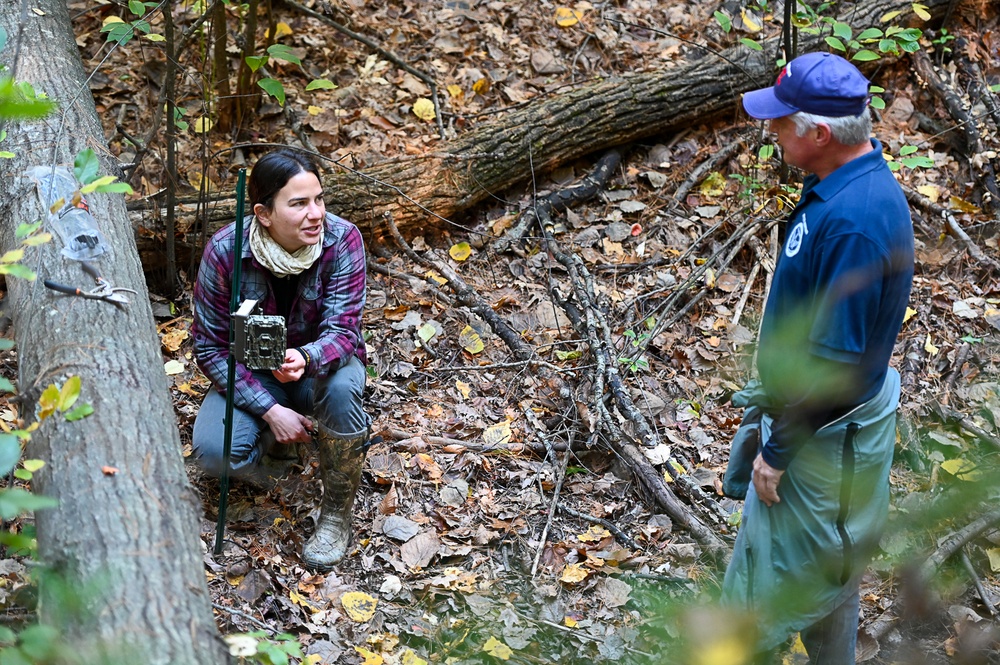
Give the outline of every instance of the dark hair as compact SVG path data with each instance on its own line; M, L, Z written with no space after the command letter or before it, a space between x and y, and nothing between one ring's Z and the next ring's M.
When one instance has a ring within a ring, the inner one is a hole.
M289 148L281 148L265 155L258 160L252 169L248 184L248 191L251 208L257 204L261 204L270 210L273 206L274 197L288 182L291 178L303 172L311 172L322 183L319 170L315 162L305 154Z

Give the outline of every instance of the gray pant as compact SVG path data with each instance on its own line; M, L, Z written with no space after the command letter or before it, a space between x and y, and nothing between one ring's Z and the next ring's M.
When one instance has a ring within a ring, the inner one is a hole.
M268 371L254 372L255 376L279 404L307 416L312 416L333 432L351 434L368 429L372 419L363 411L362 399L366 377L365 367L355 356L348 363L332 375L319 379L308 378L288 383L281 383ZM223 472L226 398L213 388L206 396L195 420L192 438L193 456L207 473L218 476ZM266 451L265 442L270 431L264 420L238 408L234 408L230 471L235 478L250 473L259 463Z
M826 617L800 632L800 636L808 654L810 665L853 665L855 661L855 653L859 621L860 603L860 595L857 591ZM781 662L779 655L779 648L765 653L758 654L753 661L754 665L776 665Z

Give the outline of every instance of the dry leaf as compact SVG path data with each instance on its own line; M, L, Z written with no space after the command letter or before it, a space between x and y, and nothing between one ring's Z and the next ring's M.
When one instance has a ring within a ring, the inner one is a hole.
M419 118L426 121L430 121L435 119L436 115L434 104L432 101L426 98L419 98L414 103L412 109L414 114Z
M190 333L185 329L175 329L161 336L161 342L164 348L169 352L175 352L179 350L184 340L188 339Z
M579 23L583 15L581 11L567 7L561 6L556 8L555 13L555 23L561 27L571 27Z
M491 81L487 78L480 78L473 84L472 88L475 93L479 95L484 95L491 90Z
M580 564L573 563L575 564L569 564L564 568L560 578L561 581L568 584L574 584L584 580L589 575L589 571Z
M428 665L427 661L416 655L416 653L411 650L406 650L402 655L400 661L402 665Z
M423 568L427 566L437 553L440 547L440 542L435 531L431 529L423 531L402 545L400 549L400 557L405 564L411 568Z
M177 375L183 373L185 370L185 366L183 362L176 360L170 360L164 364L164 370L167 375Z
M474 355L482 352L485 348L481 338L474 328L468 325L460 332L459 342L465 350ZM465 396L468 397L467 391Z
M362 647L354 646L355 651L364 659L361 665L383 665L384 661L383 657L376 653Z
M451 246L449 250L449 256L456 261L462 262L468 259L471 254L471 245L467 242L460 242Z
M505 644L496 638L491 636L483 646L483 651L492 656L505 661L510 659L514 652Z
M370 620L374 615L378 600L365 593L355 591L346 593L341 597L341 602L349 618L356 623L364 623Z
M939 348L933 345L931 341L931 336L928 334L925 341L924 350L930 354L935 355L939 352Z
M599 542L605 538L611 536L611 533L603 527L599 525L592 525L585 533L577 536L578 540L585 542Z
M379 512L384 515L390 515L396 512L398 508L398 494L394 483L379 505Z
M490 448L509 443L512 437L511 425L510 421L505 421L488 427L483 433L483 439L485 444Z
M443 474L443 470L431 456L425 453L419 453L413 457L415 463L427 476L430 480L435 481L440 479Z

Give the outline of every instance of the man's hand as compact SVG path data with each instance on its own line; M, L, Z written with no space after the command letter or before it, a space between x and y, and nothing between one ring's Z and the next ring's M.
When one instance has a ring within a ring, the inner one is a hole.
M769 507L781 501L777 492L779 483L784 471L776 469L770 466L759 453L754 462L752 478L757 496Z
M276 404L263 415L263 419L268 423L278 443L289 444L297 442L308 442L311 438L312 421L308 418L291 409Z
M306 365L305 359L299 351L295 349L288 349L285 353L282 366L277 370L272 370L272 374L282 383L298 381L303 376Z

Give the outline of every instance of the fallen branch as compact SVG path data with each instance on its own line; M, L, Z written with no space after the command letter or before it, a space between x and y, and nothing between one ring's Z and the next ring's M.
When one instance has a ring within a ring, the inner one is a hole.
M408 452L415 453L428 452L428 446L439 446L446 452L458 453L467 450L481 453L502 452L516 455L528 452L536 455L543 456L548 452L544 445L526 442L489 446L483 443L432 435L408 433L397 429L388 429L381 432L382 436L395 442L393 448L402 448ZM566 444L552 443L553 450L564 452L567 448ZM407 446L399 446L398 442L408 442ZM420 445L420 441L429 445Z
M638 551L642 549L632 538L625 533L616 525L608 520L590 515L576 510L569 507L564 504L556 504L559 511L572 516L601 526L608 530L615 538L621 544L629 549Z
M934 202L908 187L904 187L904 192L908 202L924 209L928 212L943 219L949 232L965 246L967 252L976 262L990 267L994 271L1000 271L1000 264L997 260L983 252L958 223L950 211Z

